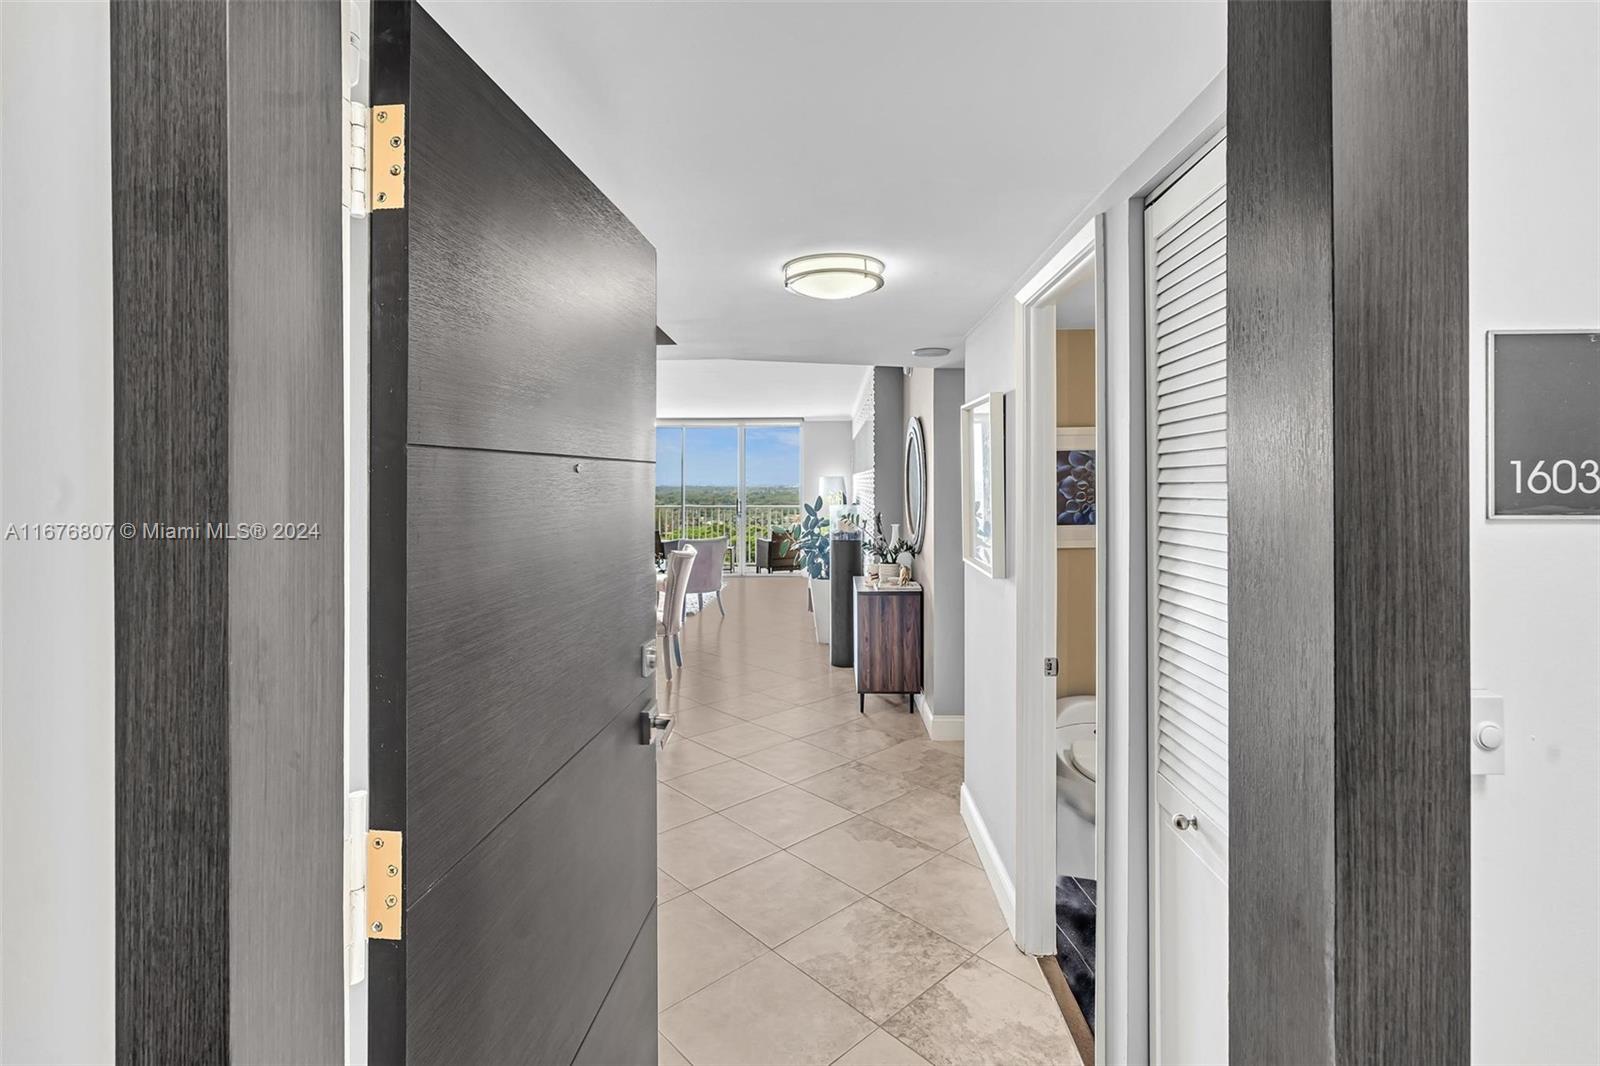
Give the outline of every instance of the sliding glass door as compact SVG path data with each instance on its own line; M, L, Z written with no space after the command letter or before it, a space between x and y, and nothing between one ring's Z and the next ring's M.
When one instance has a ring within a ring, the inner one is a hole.
M759 542L800 520L801 441L799 423L659 423L657 442L655 528L662 541L685 539L700 541L727 538L723 567L733 573L752 573L757 563Z

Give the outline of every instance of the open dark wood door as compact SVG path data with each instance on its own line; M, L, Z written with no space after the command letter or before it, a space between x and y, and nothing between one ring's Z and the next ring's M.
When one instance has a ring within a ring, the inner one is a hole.
M372 37L371 398L371 827L404 835L399 937L370 942L369 1046L371 1062L622 1063L654 1061L656 1000L654 749L640 742L639 716L653 698L653 682L641 674L641 646L653 639L653 580L648 535L653 474L655 251L626 218L417 4L376 2ZM394 914L369 884L369 923Z

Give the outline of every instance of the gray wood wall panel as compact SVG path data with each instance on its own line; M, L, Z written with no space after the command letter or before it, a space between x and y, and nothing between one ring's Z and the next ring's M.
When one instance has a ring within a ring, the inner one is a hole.
M203 5L132 1L112 5L114 300L115 518L134 523L318 522L321 537L299 543L228 541L202 530L184 539L122 538L116 543L117 901L117 1055L120 1061L335 1061L341 1056L342 474L337 5L330 0L285 6L249 0Z
M1340 1061L1465 1062L1469 1057L1470 863L1468 474L1467 207L1467 8L1455 0L1337 0L1332 8L1335 520L1335 690L1338 695L1335 766L1336 927L1339 934L1337 1051Z
M412 446L410 452L407 655L408 777L408 888L421 893L558 770L623 707L635 704L652 690L640 669L640 645L651 637L653 585L645 540L637 531L650 528L652 464Z
M1443 0L1398 4L1342 0L1293 4L1229 4L1230 454L1231 673L1230 1053L1237 1062L1464 1061L1468 1057L1469 905L1468 679L1465 6Z
M228 397L226 7L132 0L111 5L114 448L114 518L119 524L220 522L228 519ZM223 541L118 538L114 550L116 768L117 1054L119 1061L218 1061L228 1056L228 559Z
M639 743L638 713L642 704L617 713L564 770L509 815L504 823L420 899L408 900L406 934L411 972L428 976L408 983L407 1061L423 1063L571 1063L653 909L656 890L654 748ZM637 1029L637 1016L618 1016L618 1025Z
M340 15L337 0L230 0L228 7L229 327L229 516L237 524L303 523L317 527L315 538L234 542L229 551L230 961L232 1053L241 1062L337 1062L343 1055L342 887L343 789L343 395L340 164Z
M1237 1063L1332 1062L1333 840L1333 583L1332 292L1329 8L1324 2L1229 5L1229 55L1228 78L1229 630L1230 1054Z

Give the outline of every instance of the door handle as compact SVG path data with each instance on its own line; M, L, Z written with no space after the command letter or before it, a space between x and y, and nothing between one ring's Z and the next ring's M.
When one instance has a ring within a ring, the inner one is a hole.
M1173 817L1172 822L1174 828L1180 831L1198 828L1199 821L1197 816L1178 814Z
M675 719L671 716L663 716L655 714L658 705L652 703L650 707L640 712L640 743L664 748L671 734ZM654 734L659 730L659 738Z

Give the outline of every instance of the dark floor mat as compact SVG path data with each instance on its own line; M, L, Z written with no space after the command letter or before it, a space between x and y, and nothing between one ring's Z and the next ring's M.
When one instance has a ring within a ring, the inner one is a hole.
M1096 927L1096 882L1092 879L1059 877L1056 891L1056 937L1058 961L1069 986L1091 1030L1094 1026Z

